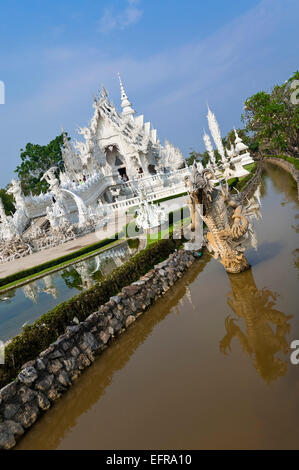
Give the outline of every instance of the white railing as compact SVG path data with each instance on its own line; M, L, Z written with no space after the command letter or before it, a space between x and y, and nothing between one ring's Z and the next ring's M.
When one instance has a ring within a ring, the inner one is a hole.
M124 185L133 193L137 193L138 187L142 186L146 192L149 200L153 200L158 199L183 192L184 189L177 190L182 184L183 176L190 174L190 169L186 167L169 173L159 173L147 176L143 175L139 178L132 179L126 182L115 182L115 178L111 175L98 178L94 175L85 182L80 185L73 183L69 185L74 188L74 192L81 198L86 206L94 204L98 199L107 189ZM26 198L26 209L30 218L36 218L46 215L46 208L52 205L52 196L48 193ZM110 208L129 207L140 202L138 196L124 200L104 205ZM76 205L73 200L67 198L66 202L70 213L76 211ZM62 188L69 186L67 185L61 185Z
M181 183L150 193L146 195L146 201L150 202L179 194L187 191L184 183ZM143 200L139 196L119 201L117 201L109 204L105 204L103 207L108 210L113 211L121 209L127 209L131 207L138 206Z

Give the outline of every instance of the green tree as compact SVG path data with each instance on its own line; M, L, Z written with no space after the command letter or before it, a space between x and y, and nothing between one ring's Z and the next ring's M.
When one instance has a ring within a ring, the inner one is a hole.
M48 188L48 184L43 180L41 180L44 173L52 166L57 166L59 171L64 171L64 166L61 149L63 142L63 134L58 136L47 145L41 146L42 145L28 143L25 148L25 150L21 149L21 164L17 167L15 171L22 183L22 188L25 195L27 195L31 192L35 195L46 192Z
M2 200L4 207L6 215L12 215L15 211L14 201L14 197L10 194L7 193L6 189L0 189L0 197Z
M299 156L299 105L292 102L291 97L295 90L291 88L293 80L299 80L299 70L291 78L281 85L276 85L270 93L263 91L257 93L246 100L242 119L245 124L246 131L253 137L253 142L258 145L261 152L271 154L283 153L292 156Z
M188 165L190 166L191 165L195 162L200 162L205 166L208 161L209 157L207 151L206 151L203 153L197 152L193 149L190 150L189 156L186 160Z
M237 128L236 130L239 136L242 140L244 144L248 146L251 153L256 153L259 147L257 139L256 141L254 135L250 135L247 129L241 128ZM229 131L227 135L223 140L226 147L230 148L231 144L235 144L235 133L234 129L230 131Z

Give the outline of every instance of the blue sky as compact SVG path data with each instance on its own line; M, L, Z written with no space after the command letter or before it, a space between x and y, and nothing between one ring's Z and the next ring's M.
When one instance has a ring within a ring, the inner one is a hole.
M298 30L299 0L216 0L209 2L201 0L0 0L0 78L6 85L6 103L0 106L0 155L1 161L0 188L8 183L19 160L20 149L28 142L45 144L61 132L63 126L73 138L77 126L86 125L92 114L92 97L104 83L114 104L119 105L120 97L117 71L121 74L127 93L137 112L141 113L157 127L161 141L166 137L188 155L190 148L203 150L202 135L206 122L206 103L216 113L223 135L234 126L239 125L244 100L254 93L287 79L299 66Z

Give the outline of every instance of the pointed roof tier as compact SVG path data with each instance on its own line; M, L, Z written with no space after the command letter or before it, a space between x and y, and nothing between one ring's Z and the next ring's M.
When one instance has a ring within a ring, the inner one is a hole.
M249 147L245 145L242 140L239 136L236 130L237 129L234 129L235 135L235 149L238 155L241 151L247 150L248 148Z
M135 111L131 106L131 104L127 97L119 72L118 75L120 84L121 92L121 99L122 115L125 116L132 116L137 113Z

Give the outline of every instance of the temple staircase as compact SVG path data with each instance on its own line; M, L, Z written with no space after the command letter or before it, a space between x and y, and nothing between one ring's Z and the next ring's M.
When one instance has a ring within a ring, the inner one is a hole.
M33 234L35 230L39 228L42 230L47 229L50 224L49 225L49 220L44 216L43 216L33 220L32 224L23 232L22 237L29 237Z

